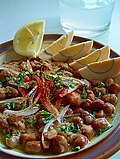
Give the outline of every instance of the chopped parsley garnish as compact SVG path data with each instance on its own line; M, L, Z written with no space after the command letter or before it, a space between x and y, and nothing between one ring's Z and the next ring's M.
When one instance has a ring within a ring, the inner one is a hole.
M70 88L74 88L76 86L74 84L70 84L69 86Z
M20 72L17 77L6 77L7 82L8 81L11 80L18 84L23 84L24 82L24 77L30 74L27 70L23 70L25 71Z
M19 130L17 130L15 135L17 136L21 136L19 135L21 134Z
M49 75L45 75L45 79L48 81L52 79L51 78Z
M101 97L102 93L101 91L98 91L94 92L97 97Z
M61 81L60 84L62 86L69 88L69 84L67 82L63 81Z
M108 117L113 118L115 117L115 114L112 114L108 115Z
M54 82L57 83L61 80L60 76L56 76L54 79Z
M104 87L105 87L105 86L104 82L100 81L98 84L98 86L99 88Z
M43 110L42 110L39 112L41 117L42 117L42 122L43 120L44 124L47 124L49 121L50 120L54 117L54 115L47 111Z
M94 120L95 118L95 112L89 112L89 114Z
M6 103L6 108L12 110L10 109L14 109L16 105L14 104L16 103Z
M60 129L60 131L62 131L66 133L71 132L76 133L80 128L78 125L72 122L68 125L69 126L63 125Z
M106 126L108 127L101 129L97 130L96 129L95 136L99 136L105 132L106 131L113 127L114 126L109 125L111 126Z
M26 108L26 101L22 102L21 104L17 105L17 110L22 110Z
M11 133L6 134L4 137L3 135L2 141L5 142L7 138L10 138L12 136Z
M57 75L63 75L63 72L59 71L61 72L57 72Z
M29 117L27 120L28 125L29 124L33 124L33 120L34 121L32 117Z
M40 104L36 103L32 103L32 106L35 107L40 107Z
M75 151L79 151L81 149L80 146L75 146L77 147L73 147L72 150Z
M86 99L87 95L87 86L86 84L83 88L81 95L81 99Z
M68 80L66 81L73 82L73 78L70 77L66 79Z
M25 71L20 72L18 76L22 78L22 77L26 77L25 76L30 74L28 70L23 70Z

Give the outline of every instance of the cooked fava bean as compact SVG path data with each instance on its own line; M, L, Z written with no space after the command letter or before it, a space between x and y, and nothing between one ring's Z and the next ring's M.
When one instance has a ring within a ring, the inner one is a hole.
M67 94L67 96L66 96L69 103L69 104L73 105L77 107L80 106L81 101L80 96L80 94L76 92L72 92L72 93Z
M8 117L7 119L10 124L14 126L12 127L20 128L18 129L24 130L25 128L25 121L23 116L17 116L14 114L13 114L9 116Z
M46 138L51 140L52 139L57 135L57 131L55 129L51 129L47 134Z
M14 148L18 145L19 141L19 138L21 137L17 136L11 136L10 138L6 138L6 144L8 147L13 149Z
M81 107L85 110L91 110L91 106L92 102L90 99L86 99L82 100L82 101L80 105L80 107Z
M94 118L90 115L87 115L83 117L83 122L88 125L90 125L92 123L93 119Z
M32 133L30 134L22 134L20 138L20 142L23 144L27 143L29 141L35 141L36 139L36 135Z
M109 124L105 118L98 118L94 120L93 119L92 126L95 130L99 129L106 128Z
M73 112L72 108L68 108L67 112L65 113L68 114L73 114Z
M95 98L95 96L92 90L88 90L87 93L87 97L85 98L92 100L92 102Z
M60 131L56 134L62 136L64 136L67 140L67 133Z
M105 112L102 110L98 110L100 111L95 112L95 117L98 118L102 118L106 116Z
M81 133L89 138L89 139L93 137L94 135L94 130L92 126L91 125L87 125L83 124L81 127Z
M97 87L95 87L94 89L93 87L93 92L94 92L96 96L100 96L106 94L106 88L102 87L101 88Z
M41 117L40 116L37 122L37 126L40 127L44 126L45 125Z
M89 115L89 112L87 111L82 111L82 113L80 115L83 120L84 118L85 117Z
M74 134L76 133L69 132L67 135L67 137L68 143L72 145L77 137L80 135L78 134Z
M8 97L12 97L12 98L17 96L18 94L18 90L12 87L8 86L6 88L6 96Z
M67 139L63 136L62 135L58 135L54 137L52 141L52 149L55 154L58 154L66 152L68 149L68 143Z
M69 118L68 117L67 121L72 122L78 125L84 124L83 123L83 119L77 116L74 116Z
M1 113L0 114L0 129L5 131L9 128L9 124L6 118L6 116Z
M73 146L80 146L80 148L83 148L88 142L88 141L87 137L81 134L79 134L76 139L75 139L73 144L75 145Z
M84 110L82 108L78 107L77 106L74 110L74 113L77 114L81 114Z
M118 102L118 97L114 94L107 94L102 96L102 100L105 102L108 102L114 105Z
M0 81L4 82L5 80L6 82L6 77L9 77L10 75L9 71L8 73L7 70L4 70L0 72Z
M6 98L6 97L5 93L1 92L0 93L0 100L2 100Z
M94 87L98 86L98 85L100 81L98 80L90 80L90 81L93 87L94 85Z
M112 104L107 102L107 103L104 104L104 112L109 115L110 115L115 113L115 106Z
M120 91L120 85L115 83L112 83L108 88L109 93L116 94L118 94Z
M92 110L99 111L97 110L102 110L104 106L104 101L100 99L95 99L97 100L92 101L92 106L91 104Z
M6 86L5 88L0 88L0 100L2 100L8 98L13 98L17 96L18 94L18 90L10 86Z
M41 154L43 151L43 149L40 141L28 141L26 144L25 148L25 152L32 154Z
M105 80L105 86L108 87L113 83L114 83L114 80L111 78L109 78Z

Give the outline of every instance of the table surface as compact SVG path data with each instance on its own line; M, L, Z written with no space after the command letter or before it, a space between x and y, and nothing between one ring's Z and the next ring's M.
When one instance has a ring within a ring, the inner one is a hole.
M58 0L0 0L0 43L13 39L15 33L18 28L27 23L33 21L40 19L45 19L46 23L45 33L64 33L60 23L60 12ZM105 45L109 45L110 47L111 48L119 54L120 54L120 5L120 0L116 0L114 8L113 13L111 24L109 30L107 31L103 34L97 37L93 38L92 39L97 41ZM120 152L115 153L110 159L119 159L120 157Z

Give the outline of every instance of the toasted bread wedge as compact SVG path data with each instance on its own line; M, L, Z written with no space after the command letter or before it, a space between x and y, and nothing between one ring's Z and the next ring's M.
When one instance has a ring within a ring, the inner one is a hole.
M93 41L86 41L88 42L84 42L77 44L75 44L66 48L63 49L57 53L52 56L52 59L56 61L67 61L65 60L70 59L75 60L84 56L85 56L90 53L91 50L93 45Z
M101 48L94 51L86 56L81 58L77 60L72 62L73 63L68 64L75 70L77 70L86 66L91 63L98 61L101 61L109 58L110 52L110 48L107 46L105 46Z
M46 48L41 50L39 53L39 57L44 60L51 59L51 56L58 52L62 49L69 46L70 45L71 45L73 38L73 31L72 31L68 33L64 35L63 35L58 39L52 43Z
M78 71L83 78L90 80L102 80L102 81L108 78L113 78L117 76L120 72L120 57L116 58L115 58L104 60L105 61L95 62L91 64L88 64L87 66L80 69Z

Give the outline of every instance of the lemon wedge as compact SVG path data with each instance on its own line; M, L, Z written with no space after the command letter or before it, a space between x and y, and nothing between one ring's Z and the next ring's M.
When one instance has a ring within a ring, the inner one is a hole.
M29 57L37 57L37 55L39 52L40 51L43 39L45 25L45 21L43 20L37 20L39 21L35 21L27 24L23 26L19 29L18 30L15 35L13 41L13 45L14 49L16 52L17 53L24 56Z
M85 56L77 60L72 62L73 63L68 64L75 70L77 70L86 66L91 63L104 60L108 59L110 54L110 48L107 46L105 46L101 48L96 50Z
M101 61L92 63L87 65L87 66L80 69L78 71L83 78L90 80L100 80L102 81L106 79L111 77L113 78L117 77L118 74L120 74L120 57L116 58L108 59Z

